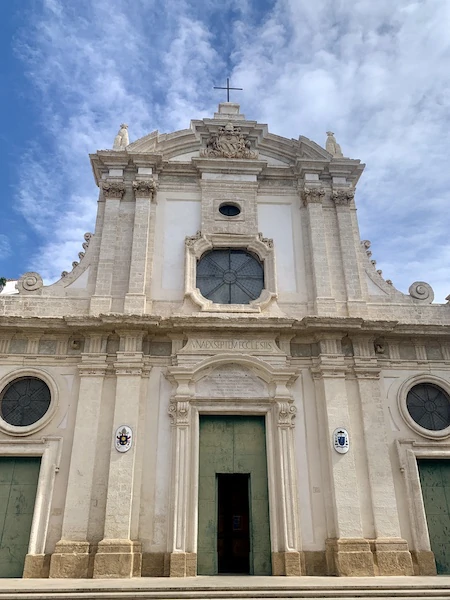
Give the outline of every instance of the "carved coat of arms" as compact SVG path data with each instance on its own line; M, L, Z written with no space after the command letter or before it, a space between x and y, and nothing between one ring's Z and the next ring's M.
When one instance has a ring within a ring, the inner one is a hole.
M201 155L203 157L241 158L250 159L257 159L257 152L251 150L250 142L242 133L240 129L229 122L225 126L220 128L217 134L212 134L207 142L206 149L202 150Z
M132 444L132 431L130 427L126 426L121 426L116 430L115 439L115 446L117 451L121 453L125 452L129 450Z

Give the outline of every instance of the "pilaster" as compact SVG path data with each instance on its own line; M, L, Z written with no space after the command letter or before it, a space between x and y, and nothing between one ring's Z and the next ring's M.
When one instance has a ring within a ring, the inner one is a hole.
M335 300L332 293L330 271L327 250L325 224L322 203L325 197L325 189L321 187L305 187L302 191L302 198L307 211L309 235L311 247L310 255L313 273L314 297L315 312L319 315L332 315L336 313L336 307Z
M334 538L327 540L327 561L330 574L342 576L374 576L373 556L368 541L364 540L354 452L351 444L348 454L339 454L332 448L332 439L334 430L339 427L350 429L349 409L345 379L347 370L341 348L340 334L335 336L329 335L319 338L320 354L312 371L316 386L318 401L322 403L322 409L324 432L328 439L328 453L326 458L329 468L332 492L332 503L334 507Z
M138 180L133 182L133 188L135 196L135 209L133 233L132 248L130 268L128 292L125 297L124 312L128 314L144 314L146 309L146 298L145 291L148 268L149 256L149 244L151 205L156 189L156 182L152 179L146 180Z
M278 506L279 512L278 533L279 547L278 552L274 552L272 557L273 569L273 575L299 576L305 573L303 555L299 548L299 537L296 475L295 470L295 454L293 434L294 420L297 408L287 399L278 399L276 407L276 427L277 459L276 472L278 476L277 489L280 489Z
M112 437L120 425L127 425L133 431L133 442L128 452L120 453L112 447L108 483L108 491L105 515L104 538L98 545L98 550L94 560L94 578L114 578L140 576L142 555L139 542L132 539L136 527L133 521L133 501L135 489L136 443L139 432L139 410L143 370L142 355L142 342L144 331L119 331L120 341L116 362L114 366L117 379Z
M189 494L189 480L191 476L191 445L190 404L189 399L178 396L170 403L169 412L172 423L172 487L171 510L172 518L169 545L169 577L180 577L195 576L197 572L196 555L188 545L188 532L191 525L188 521L190 499Z
M347 295L348 316L365 316L367 312L367 307L364 299L363 288L358 260L359 242L355 235L351 211L353 207L354 190L350 187L333 189L332 198L336 207L340 244L344 276Z
M354 352L354 370L358 384L362 413L371 499L376 539L372 542L377 575L413 575L413 565L407 542L401 538L400 526L386 431L387 426L384 416L380 378L380 371L374 351L374 337L370 335L352 336Z
M125 191L125 183L121 180L101 180L100 185L102 195L100 200L105 202L104 218L101 236L95 292L91 299L90 312L93 315L110 312L112 299L111 294L114 269L120 203Z
M104 379L106 374L106 336L100 334L86 335L85 344L86 351L82 356L82 361L79 368L80 385L72 451L62 531L62 539L58 542L51 558L50 578L88 578L90 562L90 545L87 537L94 482L95 457L97 448L97 434L99 423Z

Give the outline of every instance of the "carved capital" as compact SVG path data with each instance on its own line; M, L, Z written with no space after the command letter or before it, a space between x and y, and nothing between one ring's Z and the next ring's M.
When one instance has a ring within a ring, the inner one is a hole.
M336 205L347 205L351 202L354 197L354 190L348 189L342 189L338 190L333 190L332 196L334 201Z
M150 180L134 181L132 185L136 198L152 198L156 192L157 188L157 183L152 179Z
M304 205L312 203L322 203L325 196L325 189L322 187L307 187L302 190L302 197Z
M125 192L125 184L120 181L101 181L100 186L103 192L104 198L117 198L121 199Z
M78 366L78 370L80 377L105 377L107 370L107 364L83 364Z
M293 404L286 402L277 402L278 410L278 427L294 427L294 419L296 415L297 409Z
M172 425L177 426L185 426L189 425L189 421L190 403L187 401L177 401L175 402L171 402L168 409L171 420Z
M141 376L142 374L142 367L140 366L131 365L123 366L117 366L116 362L116 367L115 372L117 376L124 376L122 375L128 376L132 375L133 376Z

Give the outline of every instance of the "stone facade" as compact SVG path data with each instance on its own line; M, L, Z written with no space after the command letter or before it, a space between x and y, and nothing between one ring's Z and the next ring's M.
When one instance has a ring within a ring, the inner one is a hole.
M433 302L431 287L416 281L406 296L384 279L371 258L370 242L359 240L354 191L365 165L345 157L330 131L326 150L305 137L289 140L269 133L267 126L245 119L235 103L223 103L213 118L192 122L190 129L168 134L153 133L128 145L127 128L123 125L112 150L100 150L90 158L100 192L95 233L86 235L77 261L55 284L45 287L38 273L26 273L17 283L17 294L0 294L0 403L9 384L28 376L45 381L52 395L48 411L36 422L24 427L8 423L0 409L0 456L42 456L24 577L77 577L196 576L199 452L198 422L201 415L265 415L272 574L277 575L345 575L358 576L428 574L436 573L417 466L421 458L450 458L450 427L431 432L418 425L407 410L406 399L411 386L428 382L450 394L450 308ZM198 261L212 249L244 249L264 265L264 290L248 304L216 303L200 294L196 276ZM120 426L129 426L134 436L128 452L117 452L115 436ZM332 440L337 427L349 432L350 448L346 455L335 452ZM219 212L223 204L235 205L240 213L230 217Z

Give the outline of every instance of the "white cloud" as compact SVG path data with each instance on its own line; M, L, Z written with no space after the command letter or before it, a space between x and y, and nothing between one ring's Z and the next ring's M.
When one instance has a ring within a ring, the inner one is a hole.
M40 235L42 243L29 266L54 279L78 257L84 231L93 228L97 193L88 164L88 153L111 145L121 121L128 122L132 140L157 128L164 131L188 127L190 119L211 115L221 95L210 88L222 82L231 70L233 85L245 88L239 97L246 117L269 123L270 131L291 138L303 134L324 145L327 129L332 129L347 156L361 158L367 165L357 195L362 237L371 239L373 253L385 275L405 292L412 281L423 279L431 283L440 302L450 291L446 269L450 256L447 210L450 200L450 172L445 165L449 144L449 119L450 91L448 27L450 4L431 1L354 0L350 2L331 0L280 0L268 6L261 15L261 1L213 0L170 0L163 5L153 0L106 0L69 2L46 0L42 9L28 15L18 48L38 95L42 114L42 135L23 158L18 197L23 214Z
M10 241L8 237L4 234L0 234L0 256L1 258L5 258L11 254L12 253Z

